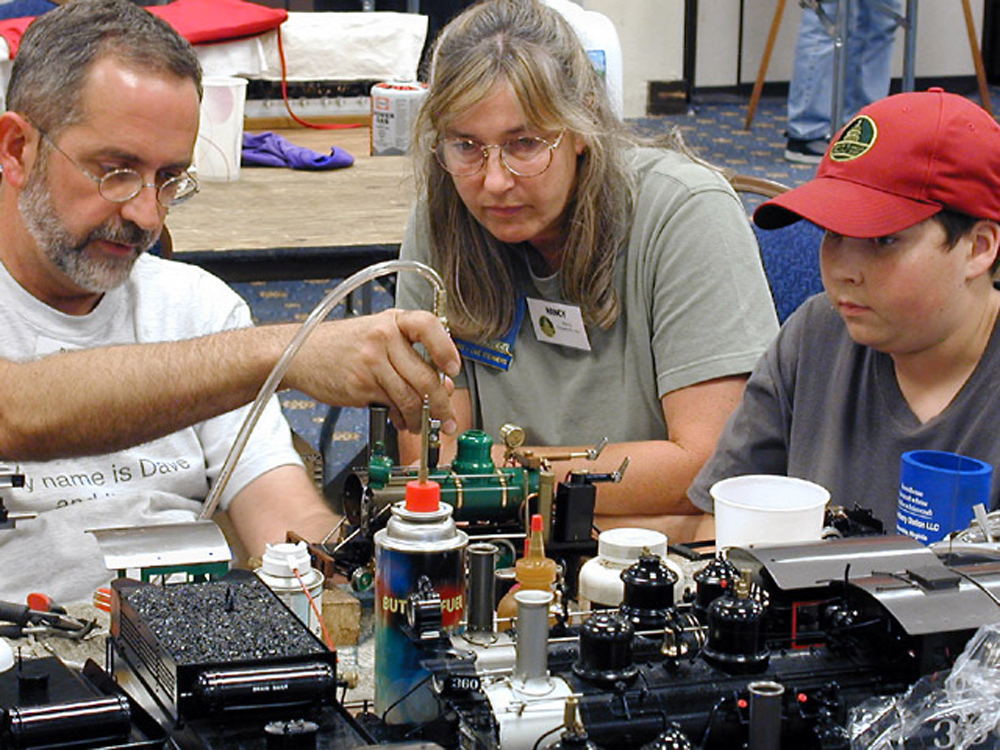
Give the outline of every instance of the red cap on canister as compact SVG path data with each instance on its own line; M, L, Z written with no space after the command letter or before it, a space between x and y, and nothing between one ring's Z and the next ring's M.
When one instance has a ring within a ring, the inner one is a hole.
M412 512L433 512L438 510L440 506L440 485L433 481L422 482L418 480L412 480L406 484L405 501L405 509Z

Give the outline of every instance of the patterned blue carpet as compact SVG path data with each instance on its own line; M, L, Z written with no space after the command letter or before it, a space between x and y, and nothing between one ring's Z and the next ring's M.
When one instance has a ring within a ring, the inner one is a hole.
M802 183L812 176L814 167L784 161L786 114L786 98L761 97L750 131L743 128L746 117L747 101L741 97L721 97L717 100L694 103L684 115L643 118L630 121L640 133L654 135L677 126L681 131L685 141L701 157L719 166L754 176L767 178L792 186Z
M685 114L636 119L630 122L640 133L651 136L664 133L675 127L680 129L687 144L701 157L713 163L748 175L768 178L794 187L812 177L815 166L787 163L783 158L786 118L784 97L765 97L761 99L750 130L744 130L747 107L747 98L719 96L707 101L693 104ZM325 437L325 476L332 477L362 449L367 438L367 411L360 409L334 410L334 416L324 428L330 409L300 393L287 391L280 396L283 407L294 429L316 448ZM238 283L232 285L248 302L258 323L303 320L320 300L340 280L306 280ZM373 294L373 307L376 311L391 306L391 294L377 284ZM992 87L991 96L997 101L1000 88ZM343 316L343 309L332 312L331 317Z

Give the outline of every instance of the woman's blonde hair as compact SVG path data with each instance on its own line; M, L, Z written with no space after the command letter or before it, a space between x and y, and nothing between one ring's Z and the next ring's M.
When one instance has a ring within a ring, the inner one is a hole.
M464 11L445 27L436 42L431 62L430 91L416 122L417 186L429 209L432 262L446 280L450 298L449 317L454 332L480 341L501 335L513 325L516 299L511 248L495 238L478 223L459 198L451 176L440 167L431 151L437 140L453 122L486 98L500 81L511 84L530 126L548 132L564 129L582 138L587 147L578 158L577 179L566 209L566 248L560 272L563 298L580 305L586 323L609 329L619 315L619 301L613 285L614 261L627 236L632 213L634 182L627 161L631 138L612 107L601 75L596 71L571 26L557 12L534 0L487 0Z

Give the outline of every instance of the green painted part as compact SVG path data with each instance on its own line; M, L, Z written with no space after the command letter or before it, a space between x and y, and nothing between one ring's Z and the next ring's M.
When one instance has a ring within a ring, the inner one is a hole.
M372 488L376 489L380 489L384 487L389 483L392 473L393 465L393 461L389 456L373 454L369 462L369 483Z
M457 443L457 452L451 468L457 473L463 475L488 474L495 471L495 465L492 459L491 452L493 441L489 434L481 430L468 430L459 436Z
M523 504L525 497L538 492L539 472L516 467L504 467L500 469L491 469L492 476L476 478L459 475L457 482L455 475L441 471L432 473L431 478L441 485L441 500L454 508L455 521L480 521L499 522L523 518Z
M351 580L351 585L354 591L363 592L369 590L372 586L374 581L374 577L372 573L367 571Z
M229 563L204 563L185 565L161 566L144 568L140 570L140 579L144 582L148 582L155 577L172 575L178 573L186 574L191 582L201 582L214 579L222 576L229 572Z

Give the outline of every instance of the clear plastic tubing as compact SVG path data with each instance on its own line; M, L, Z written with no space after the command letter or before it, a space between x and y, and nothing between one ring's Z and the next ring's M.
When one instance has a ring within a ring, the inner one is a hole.
M221 469L219 475L208 496L198 520L210 519L219 504L221 497L250 436L269 400L273 396L290 366L292 361L308 337L327 315L353 291L376 278L396 272L414 272L420 274L434 286L437 299L443 299L445 291L443 282L435 270L419 261L391 260L374 264L357 272L343 281L327 294L313 310L296 333L265 381L252 404Z

